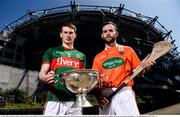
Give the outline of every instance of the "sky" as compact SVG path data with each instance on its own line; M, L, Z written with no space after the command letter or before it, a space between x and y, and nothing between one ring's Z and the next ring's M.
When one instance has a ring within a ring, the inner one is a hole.
M175 43L178 47L178 51L180 51L180 14L179 16L180 8L180 0L75 0L75 2L81 5L90 5L109 6L118 7L121 3L125 5L125 8L130 10L147 16L152 17L159 16L158 20L168 31L172 30L171 36L176 40ZM26 14L28 9L32 11L41 10L41 9L57 7L61 6L68 5L70 4L70 0L0 0L0 31L4 28L5 24L7 24L12 23L12 22Z

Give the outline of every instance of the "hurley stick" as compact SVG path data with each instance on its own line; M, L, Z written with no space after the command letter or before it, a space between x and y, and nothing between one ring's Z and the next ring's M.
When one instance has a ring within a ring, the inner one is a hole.
M153 47L152 52L146 57L145 58L138 67L134 70L133 74L124 81L121 86L116 89L109 97L106 98L110 100L111 100L114 95L118 92L125 86L126 86L128 82L136 77L141 71L145 69L145 66L144 65L147 61L156 60L170 51L172 47L171 43L167 41L162 41L155 43Z

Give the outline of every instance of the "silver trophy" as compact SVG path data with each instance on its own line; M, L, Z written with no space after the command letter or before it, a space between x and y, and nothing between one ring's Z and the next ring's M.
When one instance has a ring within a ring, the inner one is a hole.
M100 79L102 77L106 77L106 75L102 74L96 70L88 69L80 69L78 70L72 70L65 72L62 73L61 76L64 81L65 85L66 85L67 89L76 94L77 98L75 102L72 107L76 108L79 107L89 107L93 106L86 98L87 93L94 88Z

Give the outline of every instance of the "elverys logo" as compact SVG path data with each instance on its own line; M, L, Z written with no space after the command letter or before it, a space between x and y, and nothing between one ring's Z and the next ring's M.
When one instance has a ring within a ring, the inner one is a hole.
M106 69L110 69L123 65L124 63L123 59L116 57L115 58L111 58L107 60L103 63L103 68Z

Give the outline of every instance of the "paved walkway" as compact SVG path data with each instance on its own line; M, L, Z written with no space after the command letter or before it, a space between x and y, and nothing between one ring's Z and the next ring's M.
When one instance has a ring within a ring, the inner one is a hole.
M160 109L150 112L143 114L146 115L180 115L180 103L164 108Z

